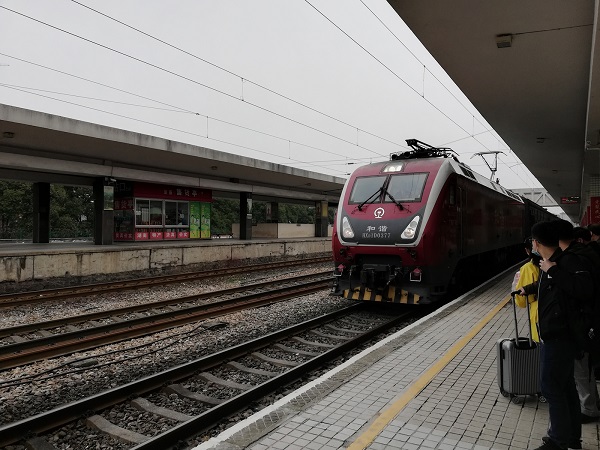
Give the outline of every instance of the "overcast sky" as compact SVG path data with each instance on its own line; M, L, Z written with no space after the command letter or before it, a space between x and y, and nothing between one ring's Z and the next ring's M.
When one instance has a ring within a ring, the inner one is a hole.
M390 153L407 150L405 139L415 138L435 146L449 146L459 153L459 158L482 175L490 177L490 171L477 152L501 151L496 176L506 188L533 188L541 185L459 90L388 4L385 0L294 0L213 1L103 0L0 0L0 102L16 106L151 135L344 178L360 163L387 160Z

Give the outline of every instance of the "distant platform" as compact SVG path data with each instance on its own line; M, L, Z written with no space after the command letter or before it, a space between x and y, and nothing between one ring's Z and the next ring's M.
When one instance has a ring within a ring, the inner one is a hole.
M317 237L313 238L265 239L242 240L229 238L220 238L201 240L114 243L113 245L95 245L91 242L54 242L45 244L19 243L0 243L0 282L21 282L50 279L61 277L80 277L151 271L220 262L261 258L294 256L318 254L331 252L331 237Z

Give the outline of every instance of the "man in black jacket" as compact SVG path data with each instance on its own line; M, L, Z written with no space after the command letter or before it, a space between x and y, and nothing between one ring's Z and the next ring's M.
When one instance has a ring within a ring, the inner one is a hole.
M588 269L592 275L592 280L597 284L600 280L600 255L595 252L587 245L590 241L591 233L584 228L578 227L573 227L572 223L565 220L554 220L558 230L559 246L563 252L572 252L579 256L582 263L586 264ZM598 405L600 399L597 388L595 377L591 376L591 366L589 360L589 354L585 351L580 358L576 359L574 365L574 376L577 390L579 395L581 410L581 424L599 421L600 416L600 411ZM596 285L594 292L597 294L600 290ZM600 299L593 299L593 301L600 301Z
M539 283L522 288L524 294L531 294L538 290L538 326L541 343L541 377L542 393L548 402L550 421L547 436L543 438L543 445L535 450L581 449L581 426L580 405L574 379L574 361L577 354L577 348L568 327L568 311L581 301L593 295L593 281L588 269L578 256L570 252L562 252L559 247L558 230L555 222L538 222L532 228L532 243L533 251L539 253L543 258L540 264L541 271Z

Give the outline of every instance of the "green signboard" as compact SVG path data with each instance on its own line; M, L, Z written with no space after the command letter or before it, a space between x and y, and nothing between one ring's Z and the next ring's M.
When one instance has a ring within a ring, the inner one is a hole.
M190 202L190 239L211 239L210 224L211 204L203 202Z
M211 228L210 224L211 218L211 203L200 203L201 209L201 224L200 228L201 232L201 239L211 239Z
M201 202L189 202L190 216L190 239L199 239L201 236L200 228L201 220Z

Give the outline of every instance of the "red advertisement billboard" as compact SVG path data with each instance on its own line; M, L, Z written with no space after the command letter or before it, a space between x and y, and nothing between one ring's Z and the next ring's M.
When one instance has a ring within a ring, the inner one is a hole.
M135 182L133 188L133 196L139 198L152 198L161 199L182 200L208 202L212 202L212 191L204 189L185 187L155 184L139 182Z

